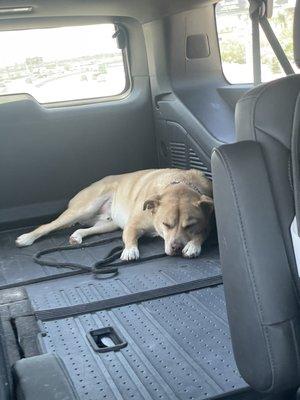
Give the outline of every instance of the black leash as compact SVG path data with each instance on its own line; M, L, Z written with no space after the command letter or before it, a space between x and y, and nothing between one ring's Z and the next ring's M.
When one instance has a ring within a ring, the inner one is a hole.
M87 273L92 273L98 278L106 278L115 276L119 273L117 267L109 265L115 260L120 257L122 250L122 246L117 246L113 248L103 260L98 261L91 266L89 266L73 262L66 262L54 261L47 259L41 259L41 257L50 254L57 252L68 250L68 251L87 248L114 242L119 240L120 242L121 236L111 238L107 239L102 239L87 243L72 245L58 246L42 250L38 252L33 255L33 261L38 264L42 266L54 267L59 268L68 268L76 270L80 270Z
M138 260L126 261L120 261L116 263L112 263L119 258L123 250L123 246L116 246L108 253L106 257L90 266L72 262L66 262L54 261L47 259L41 259L42 256L65 250L74 250L87 248L114 242L121 240L121 236L110 238L97 240L92 242L73 245L58 246L42 250L34 254L33 258L34 262L42 266L61 268L68 268L73 269L75 273L92 273L96 279L105 279L115 277L118 273L118 267L125 265L132 264L136 262L142 262L166 256L165 252L146 257L140 258Z

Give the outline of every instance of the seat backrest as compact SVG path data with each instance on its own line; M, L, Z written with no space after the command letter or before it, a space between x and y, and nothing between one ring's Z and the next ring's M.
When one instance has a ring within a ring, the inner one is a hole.
M269 176L271 188L277 210L290 264L295 267L294 255L290 233L290 225L295 214L294 205L294 198L292 178L291 143L291 138L296 104L300 89L300 75L293 75L288 77L284 78L261 85L250 91L237 103L236 114L236 127L237 141L253 141L260 144ZM291 268L296 274L296 268Z
M215 204L226 300L234 352L238 367L244 379L255 389L261 391L276 392L298 387L300 383L300 341L299 282L290 233L290 226L295 215L291 155L291 137L297 100L300 92L300 75L293 75L257 87L247 93L238 103L236 109L236 124L237 144L222 146L214 151L212 159ZM300 38L298 34L300 19L299 3L297 5L295 15L295 48L295 59L300 61Z

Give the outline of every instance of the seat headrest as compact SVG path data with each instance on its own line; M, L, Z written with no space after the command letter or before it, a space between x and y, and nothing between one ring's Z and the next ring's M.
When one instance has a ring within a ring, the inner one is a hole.
M297 0L296 3L294 17L294 39L293 37L294 45L294 57L296 65L300 68L300 0Z

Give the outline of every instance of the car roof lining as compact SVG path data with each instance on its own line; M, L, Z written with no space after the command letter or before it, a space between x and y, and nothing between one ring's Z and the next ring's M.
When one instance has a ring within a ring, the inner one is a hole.
M134 18L140 22L144 23L181 12L201 7L206 4L217 2L214 0L122 0L103 0L99 1L91 0L83 2L79 0L66 0L62 3L61 0L34 0L29 3L25 1L6 1L1 2L0 9L24 7L32 7L32 12L21 14L6 14L0 15L1 25L7 26L19 22L20 25L29 18L31 22L31 26L34 19L38 19L46 23L53 19L57 19L79 18L83 21L88 21L92 18L103 17L130 17Z

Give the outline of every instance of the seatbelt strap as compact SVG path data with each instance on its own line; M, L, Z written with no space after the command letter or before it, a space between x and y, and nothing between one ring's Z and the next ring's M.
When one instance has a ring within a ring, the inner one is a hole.
M250 17L252 21L252 40L253 62L253 72L254 84L255 86L261 83L261 66L260 43L259 20L260 9L260 5L256 1L252 0L250 3L249 11Z
M286 75L290 75L294 74L294 71L288 59L277 38L268 20L264 14L259 20L261 26L264 32L266 37L270 44L280 64Z
M222 275L219 274L212 277L204 278L182 283L171 285L161 288L153 289L140 292L97 301L52 309L40 310L35 311L35 314L38 319L42 321L48 321L61 319L91 313L142 302L156 299L191 291L222 284Z

